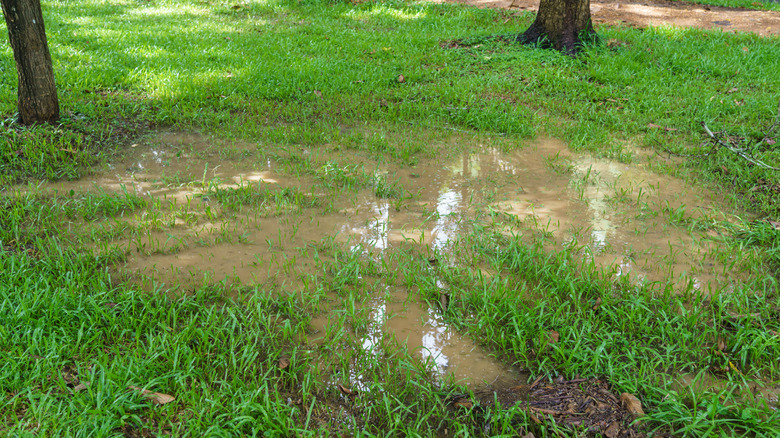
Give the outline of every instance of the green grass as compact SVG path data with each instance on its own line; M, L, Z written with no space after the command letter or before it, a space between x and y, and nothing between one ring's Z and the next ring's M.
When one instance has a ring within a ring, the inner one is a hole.
M780 212L776 173L754 166L723 149L710 156L655 167L722 193L750 219L734 224L709 218L693 219L683 206L643 211L690 230L723 232L719 250L726 259L734 252L746 279L709 296L666 282L635 285L582 261L577 246L550 249L546 233L530 233L522 239L502 236L500 218L477 212L472 231L458 238L452 254L403 249L378 254L341 244L329 235L302 244L281 234L269 246L285 256L277 276L260 285L238 285L225 279L207 277L183 293L173 285L142 288L132 275L115 269L131 255L174 255L192 248L245 243L244 232L261 218L289 221L335 211L336 199L371 195L401 210L417 200L412 183L383 170L412 167L483 144L511 151L523 139L546 134L565 140L572 149L627 162L638 159L635 148L695 154L704 138L699 122L738 137L748 149L775 119L780 90L780 38L685 29L600 27L601 44L587 48L579 59L517 45L495 35L512 35L527 27L534 16L507 11L396 1L362 3L270 0L239 3L208 1L45 1L43 5L63 113L61 125L22 128L14 124L16 79L10 47L0 50L0 114L4 120L0 134L0 432L12 436L139 436L274 435L449 436L490 434L556 436L556 425L535 425L520 407L483 407L467 412L451 407L452 397L469 389L434 376L433 367L392 339L383 339L379 354L361 349L359 336L372 322L365 307L389 285L409 288L413 299L440 302L439 280L447 281L451 295L446 322L477 340L507 364L515 364L535 376L600 377L619 390L639 395L646 409L643 430L671 436L778 436L780 421L776 409L746 396L748 383L780 381L777 276L780 240L772 222ZM36 187L38 180L79 179L158 128L201 132L222 139L240 139L256 146L249 152L226 146L218 152L218 160L272 160L280 174L303 181L303 188L249 184L230 187L204 174L173 173L154 183L200 190L198 197L186 203L124 191L109 192L95 188L58 193ZM673 381L682 373L723 378L725 389L682 390ZM176 401L158 407L127 388L132 385L175 396ZM310 343L312 318L327 311L334 317L317 344ZM178 235L176 228L222 224L214 234ZM780 165L776 147L750 151L768 164ZM312 266L289 281L288 268L304 258ZM573 171L569 162L557 158L547 163L562 175ZM473 144L438 144L455 131ZM614 202L634 203L630 192L616 193ZM359 396L344 395L337 385L359 390ZM560 342L549 343L549 330L560 333ZM777 8L740 2L733 6ZM433 270L424 258L441 260Z
M602 40L614 42L591 48L578 60L547 51L539 51L487 37L517 32L528 26L533 16L498 10L482 10L422 3L388 3L248 2L237 8L225 3L155 1L142 3L52 2L45 4L47 27L65 120L58 133L49 127L4 130L0 162L5 183L27 178L72 178L101 151L148 126L167 125L277 143L312 144L331 141L343 126L354 126L368 121L436 127L441 126L528 137L544 131L570 142L571 146L617 157L621 152L620 139L647 145L685 152L701 140L701 120L712 128L755 139L776 114L780 76L773 64L780 40L745 34L666 28L599 28ZM741 194L770 175L722 152L712 159L690 161L694 172L726 185L738 174ZM9 67L0 74L1 114L14 114L15 72ZM776 194L759 191L751 202L761 211L775 213ZM412 164L419 151L408 146L394 154ZM777 165L774 150L759 152L759 158ZM466 39L459 48L447 48L447 40ZM371 139L368 148L381 149L381 139ZM9 48L4 50L5 65L13 65ZM670 132L647 127L651 124L677 129Z

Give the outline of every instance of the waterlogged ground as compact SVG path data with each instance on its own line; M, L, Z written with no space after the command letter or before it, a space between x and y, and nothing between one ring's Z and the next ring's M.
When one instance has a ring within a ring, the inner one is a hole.
M146 206L105 221L72 223L74 230L94 237L96 249L124 254L117 273L147 287L181 293L215 282L242 285L259 285L291 293L308 294L326 265L349 271L322 248L338 244L367 259L385 260L384 256L402 248L421 252L434 265L441 259L457 265L459 238L477 225L499 229L505 234L545 239L549 248L575 248L583 265L594 263L615 277L627 276L634 282L663 282L676 293L699 291L707 295L729 291L740 278L732 254L719 252L717 231L696 224L733 220L716 194L652 170L667 163L663 158L628 149L622 162L579 155L555 139L542 138L519 147L483 145L478 137L452 134L431 148L449 151L436 158L403 165L371 158L371 154L325 148L264 151L254 143L215 139L189 133L163 132L131 146L107 166L82 180L44 185L34 190L63 194L117 192L147 199ZM394 339L433 365L439 374L475 386L522 380L528 376L504 363L447 324L440 313L447 306L448 284L437 280L443 301L431 305L419 299L414 287L392 285L354 273L336 273L369 284L370 294L359 300L337 287L315 293L318 313L311 321L307 342L314 347L327 341L330 332L342 329L344 308L365 315L367 323L350 329L366 351L381 350L386 339ZM349 383L360 388L360 376L357 372ZM494 275L490 267L482 267L484 277Z

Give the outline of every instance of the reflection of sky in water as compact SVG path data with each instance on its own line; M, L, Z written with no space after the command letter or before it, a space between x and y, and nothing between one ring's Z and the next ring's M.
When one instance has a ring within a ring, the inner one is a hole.
M439 196L436 209L437 209L438 216L434 230L435 239L432 245L434 249L440 250L453 238L455 238L459 230L458 218L455 213L461 210L462 194L442 188L442 191Z
M450 358L443 352L451 337L447 324L440 320L434 309L428 309L420 321L422 329L413 331L407 336L420 336L421 354L423 359L433 361L441 373L446 372L450 365ZM362 341L362 348L377 355L382 353L382 338L387 331L386 326L389 318L394 315L389 315L386 298L382 296L369 301L368 307L372 309L369 326L366 334ZM417 338L411 342L407 339L398 339L398 341L416 345Z
M577 163L577 170L572 179L582 179L587 173L591 177L584 183L587 184L582 196L586 200L591 213L590 219L591 237L593 244L593 250L602 250L607 246L608 240L608 235L616 229L616 227L607 213L609 207L607 202L606 195L600 180L599 169L594 169L592 163L586 160ZM610 178L615 182L620 177L621 171L615 166L609 166L608 168L600 171L609 173ZM595 184L591 184L590 178L595 178Z

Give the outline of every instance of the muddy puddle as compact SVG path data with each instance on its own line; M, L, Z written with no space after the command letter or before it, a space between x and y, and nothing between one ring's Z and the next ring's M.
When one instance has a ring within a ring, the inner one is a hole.
M418 352L423 360L433 364L436 371L442 375L450 375L457 381L466 383L473 386L491 385L497 382L518 382L525 376L516 369L505 365L479 347L469 338L460 334L445 322L438 309L422 305L404 289L387 286L383 293L377 294L360 306L368 312L367 318L368 324L360 332L360 339L364 350L379 356L385 352L384 347L388 342L404 344L409 351ZM312 333L309 341L316 344L324 341L327 332L340 322L332 313L326 313L312 320ZM352 384L361 385L360 376L352 376Z
M451 251L458 237L468 231L476 211L486 213L505 233L545 233L554 245L576 245L583 259L636 281L673 281L677 288L693 287L707 293L728 289L733 278L722 261L710 258L716 246L707 234L690 231L692 222L709 218L720 201L715 195L670 177L657 175L640 163L631 165L573 154L559 141L541 138L523 149L510 152L482 146L467 135L446 140L468 145L468 153L453 154L412 167L399 168L343 153L337 155L304 150L296 152L300 160L310 162L308 170L275 161L260 153L256 144L215 140L192 134L165 133L134 146L108 168L80 181L53 184L44 190L71 191L125 191L148 199L150 208L127 212L111 221L89 225L112 237L106 242L129 254L124 271L158 288L178 288L186 292L196 286L221 281L245 285L265 285L287 290L303 290L322 269L318 247L334 242L375 255L405 245L414 245L434 255ZM362 305L370 311L372 321L362 339L366 351L375 347L383 336L392 336L435 364L441 374L452 374L459 380L483 383L513 375L514 371L500 364L471 340L448 327L435 310L409 296L408 291L392 289ZM324 169L336 169L345 178L377 180L403 188L403 194L382 199L376 187L334 190ZM325 331L330 316L326 313L312 323L314 333ZM240 207L229 208L231 196L244 196ZM339 308L338 298L332 298L331 308Z

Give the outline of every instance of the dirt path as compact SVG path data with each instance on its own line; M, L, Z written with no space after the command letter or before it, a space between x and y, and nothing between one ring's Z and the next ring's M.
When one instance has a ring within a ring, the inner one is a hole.
M659 0L633 1L607 0L591 0L591 10L594 23L614 25L619 24L641 27L667 25L705 29L719 28L728 32L752 32L762 36L773 36L780 35L780 11L761 11L711 6L682 2ZM475 6L537 11L539 0L445 0Z

